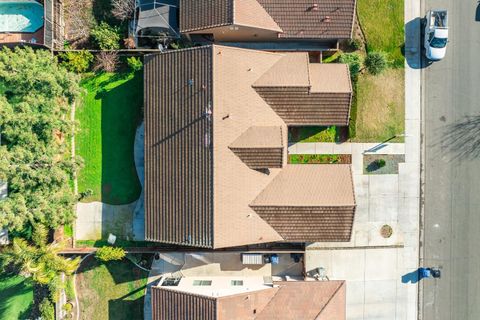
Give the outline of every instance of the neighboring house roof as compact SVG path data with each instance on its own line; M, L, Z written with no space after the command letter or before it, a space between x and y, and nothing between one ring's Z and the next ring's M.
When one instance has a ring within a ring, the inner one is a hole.
M282 170L286 161L287 133L286 121L258 93L258 89L252 86L283 59L309 64L305 54L275 53L219 46L207 46L147 56L145 63L145 195L146 240L213 248L218 248L287 240L279 232L253 209L250 204L272 181ZM309 67L304 65L299 72L307 72ZM292 108L294 115L299 108ZM349 187L353 184L350 176ZM312 113L300 117L310 117Z
M351 38L355 14L356 0L259 0L181 0L180 7L180 30L185 33L194 31L210 29L217 27L231 25L240 25L278 32L278 37L288 39L344 39Z
M152 320L185 320L189 319L216 320L228 320L232 319L241 320L268 320L272 319L283 320L298 319L307 320L311 319L330 320L344 320L346 316L345 306L346 292L346 286L344 281L294 281L290 282L274 282L274 287L267 289L221 297L215 297L196 295L163 287L152 287Z

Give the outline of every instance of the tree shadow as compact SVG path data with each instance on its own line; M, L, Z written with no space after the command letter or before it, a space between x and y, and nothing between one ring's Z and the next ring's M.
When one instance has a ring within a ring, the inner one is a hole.
M438 147L439 156L447 155L450 162L454 161L469 160L478 158L480 155L480 116L466 116L465 118L455 123L447 125L446 127L441 128L443 134L437 134L438 138L433 142L432 147Z
M100 90L98 96L101 100L101 113L102 153L102 187L101 194L102 202L113 204L126 204L137 200L142 190L138 179L134 161L134 144L136 129L142 120L143 98L143 74L139 72L129 79L129 75L118 73L98 84L104 89ZM116 86L109 86L118 81L126 81Z
M7 316L12 316L12 305L17 296L22 296L29 293L29 292L33 292L33 287L25 282L29 280L25 280L20 282L2 289L0 292L0 319L7 319ZM33 305L33 300L26 309L20 311L15 315L20 319L28 319L31 313ZM0 277L0 282L5 282L11 277L5 274ZM17 305L13 307L18 307Z
M118 299L108 301L108 314L110 320L117 320L121 319L130 320L143 320L144 316L144 295L134 300L126 300L127 297L123 297Z

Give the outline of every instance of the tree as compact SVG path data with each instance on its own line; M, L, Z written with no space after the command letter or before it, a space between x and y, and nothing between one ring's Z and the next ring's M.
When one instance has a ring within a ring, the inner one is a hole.
M106 262L108 261L119 260L123 259L125 256L125 252L122 248L116 247L118 248L105 246L103 247L98 249L95 255L95 257L101 261Z
M39 223L35 228L32 238L33 244L28 243L26 240L19 238L14 238L12 245L4 250L0 254L0 266L4 268L11 266L15 267L22 276L31 277L34 282L44 285L48 285L53 296L56 296L58 289L52 290L52 288L58 288L59 277L62 272L69 276L77 269L80 262L80 258L72 259L67 259L58 254L65 247L65 243L59 242L47 243L47 229Z
M353 80L356 79L362 67L362 63L360 55L358 53L352 52L354 53L343 53L340 55L339 62L347 64L349 67L350 75Z
M134 72L140 71L143 67L143 64L140 58L136 57L131 57L127 58L127 63L131 71Z
M120 31L118 27L111 26L107 23L102 21L99 25L95 26L91 33L93 38L101 50L116 50L120 48Z
M117 52L113 51L103 51L96 55L95 60L94 71L116 72L115 71L119 62L119 58Z
M39 309L39 310L42 320L54 320L55 318L55 314L54 307L52 303L48 298L44 298L40 304Z
M8 182L8 197L0 203L0 227L6 227L10 230L20 230L29 224L41 223L53 228L73 220L75 199L70 183L73 175L80 165L80 160L72 159L69 153L69 138L73 130L73 123L70 118L71 105L80 92L78 76L61 67L51 53L45 50L34 50L27 48L6 49L0 50L0 131L1 135L0 156L0 180Z
M116 18L122 21L128 20L133 18L133 16L135 8L135 0L112 0L112 15Z
M377 75L381 73L387 68L388 64L387 57L385 53L383 52L379 52L375 51L367 54L367 56L365 60L365 66L369 73L373 75Z

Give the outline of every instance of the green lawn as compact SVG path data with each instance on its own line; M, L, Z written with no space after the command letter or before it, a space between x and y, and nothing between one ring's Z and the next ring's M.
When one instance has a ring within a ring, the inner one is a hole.
M355 127L356 135L351 140L357 142L381 142L404 133L405 129L404 94L404 69L389 69L383 73L375 76L368 74L361 74L358 79L356 91L356 116ZM401 137L390 140L390 142L402 142L404 139Z
M367 50L372 51L383 51L389 54L389 57L392 61L394 66L402 68L404 65L404 58L402 52L402 48L404 44L404 0L357 0L357 11L359 19L367 41Z
M138 199L141 189L135 169L133 151L135 133L137 126L141 123L143 100L143 78L141 72L135 75L119 73L113 74L104 73L91 76L83 80L81 85L86 91L79 106L76 110L76 118L79 122L79 131L76 136L76 153L84 159L84 167L78 175L78 188L80 193L91 188L94 194L82 201L100 201L110 204L125 204L130 203Z
M23 277L15 275L11 276L3 274L4 275L0 275L0 319L5 320L27 319L29 317L33 301L33 286Z
M93 256L82 264L76 280L79 303L81 311L81 319L94 319L101 320L114 319L119 320L124 319L128 320L143 319L143 303L147 281L148 273L140 269L129 261L125 259L121 261L102 263L98 262Z
M307 126L303 127L289 127L289 142L303 142L301 143L310 142L337 142L338 140L337 128L334 126L327 127L323 126Z

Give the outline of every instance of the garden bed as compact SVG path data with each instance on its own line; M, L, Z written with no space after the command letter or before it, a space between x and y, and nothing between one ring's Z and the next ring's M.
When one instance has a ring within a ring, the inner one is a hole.
M142 270L126 259L104 263L100 262L93 257L89 257L81 266L77 276L77 290L79 297L80 319L96 319L100 320L115 319L143 319L143 315L144 299L148 276L148 272Z
M398 174L398 163L405 163L405 155L393 155L365 154L363 157L363 174Z
M291 164L351 164L351 154L293 154L288 156L288 163Z

